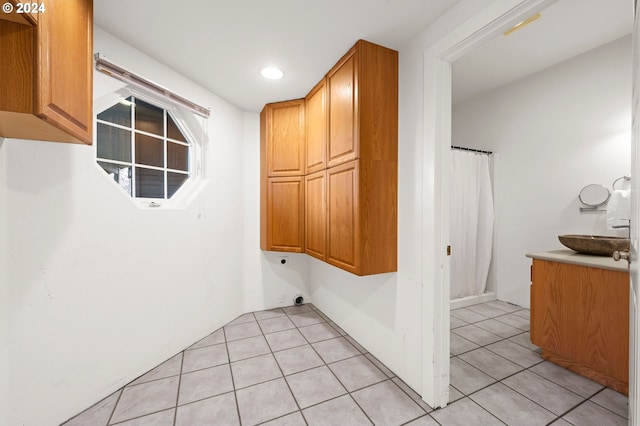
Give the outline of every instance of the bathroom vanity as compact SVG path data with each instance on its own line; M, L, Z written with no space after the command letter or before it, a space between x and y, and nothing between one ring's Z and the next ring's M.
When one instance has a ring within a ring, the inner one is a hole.
M577 254L569 249L543 252L527 254L532 259L531 276L531 341L542 349L542 357L624 394L628 394L629 343L629 276L627 261L616 262L610 257Z

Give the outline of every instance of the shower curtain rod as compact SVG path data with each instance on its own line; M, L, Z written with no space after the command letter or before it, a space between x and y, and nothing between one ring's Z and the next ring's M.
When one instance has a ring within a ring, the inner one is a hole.
M489 154L490 155L494 153L491 151L481 150L470 148L461 147L457 146L451 146L451 150L452 149L467 151L479 153Z

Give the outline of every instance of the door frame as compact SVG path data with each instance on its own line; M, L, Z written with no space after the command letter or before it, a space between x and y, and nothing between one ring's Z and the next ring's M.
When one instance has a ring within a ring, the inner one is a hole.
M638 179L640 168L640 18L638 8L638 1L634 0L633 4L634 20L632 39L633 39L632 60L632 117L631 150L631 169L632 173L631 188L631 219L630 223L631 257L630 269L629 340L629 400L628 404L629 424L633 426L640 424L640 405L637 398L640 394L640 381L638 377L640 370L639 360L640 350L640 314L637 309L640 301L640 276L639 265L640 259L638 255L640 242L640 201Z
M422 243L424 260L423 264L422 325L423 334L422 385L422 397L432 408L445 407L449 400L449 341L450 319L449 314L450 260L447 254L449 242L449 210L448 181L451 139L452 63L486 41L500 34L520 21L547 7L558 0L495 0L483 8L471 18L450 32L424 52L424 112L423 167L422 184L423 188L422 209L424 213Z

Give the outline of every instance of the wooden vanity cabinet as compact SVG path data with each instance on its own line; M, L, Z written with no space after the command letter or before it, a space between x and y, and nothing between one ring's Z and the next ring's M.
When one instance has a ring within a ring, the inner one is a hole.
M91 0L65 0L64 2L49 0L44 2L45 12L23 15L25 23L13 22L20 19L0 20L0 76L0 137L4 137L73 143L92 144L93 62L93 4Z
M542 357L622 393L628 394L629 343L629 273L619 271L537 259L533 259L531 294L531 341L542 349Z

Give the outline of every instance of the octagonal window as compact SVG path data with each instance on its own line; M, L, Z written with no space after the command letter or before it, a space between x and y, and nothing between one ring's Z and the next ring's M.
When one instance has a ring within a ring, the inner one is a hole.
M170 199L191 176L191 154L192 142L187 138L170 111L147 102L133 95L97 114L97 137L96 141L97 163L130 197L140 199Z

